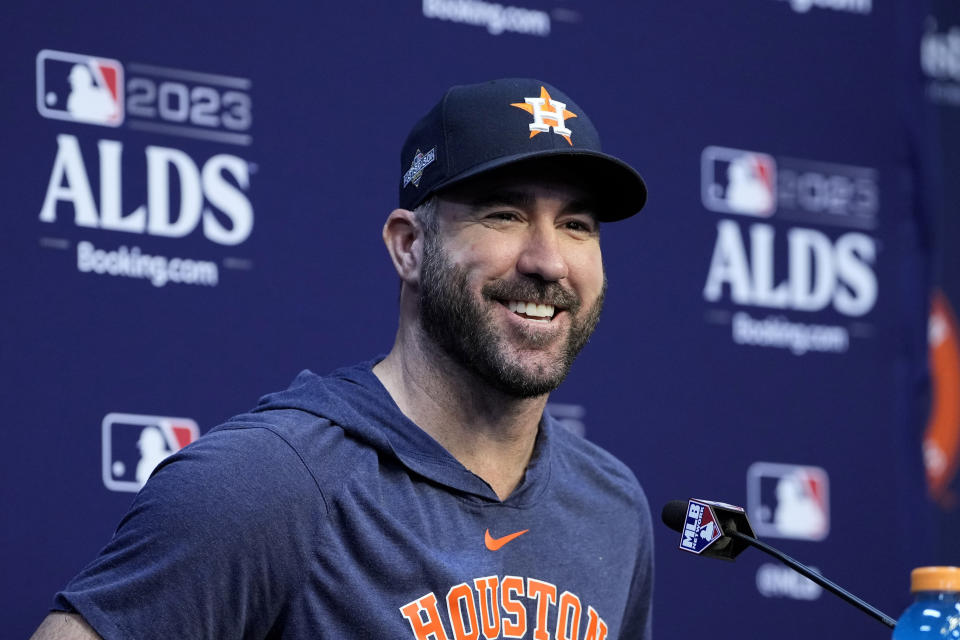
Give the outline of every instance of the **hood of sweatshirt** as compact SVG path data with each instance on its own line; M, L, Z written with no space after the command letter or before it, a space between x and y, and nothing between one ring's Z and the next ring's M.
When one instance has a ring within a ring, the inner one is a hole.
M372 370L383 356L360 364L339 369L326 376L320 376L308 370L302 371L285 390L263 396L252 413L257 415L280 410L286 416L293 409L325 420L342 429L347 436L377 450L380 455L392 456L412 472L483 502L501 502L493 490L483 479L470 471L426 432L404 415ZM531 504L545 488L550 472L552 432L558 427L551 418L546 413L541 419L534 451L522 482L503 503L518 508ZM261 415L269 420L270 415Z

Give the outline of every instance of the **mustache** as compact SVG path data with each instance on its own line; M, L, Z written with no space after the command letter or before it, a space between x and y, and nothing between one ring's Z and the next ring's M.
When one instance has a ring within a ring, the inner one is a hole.
M533 302L539 304L549 304L575 313L580 307L582 303L580 297L573 292L566 289L558 283L529 278L512 280L499 280L489 283L482 288L482 292L485 297L501 300L521 300Z

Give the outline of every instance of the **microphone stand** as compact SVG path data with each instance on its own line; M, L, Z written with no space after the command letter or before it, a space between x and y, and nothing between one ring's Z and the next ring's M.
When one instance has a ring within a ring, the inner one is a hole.
M896 627L896 621L885 614L826 578L778 550L751 536L742 533L734 529L724 531L724 535L739 540L764 552L776 558L819 585L891 628Z

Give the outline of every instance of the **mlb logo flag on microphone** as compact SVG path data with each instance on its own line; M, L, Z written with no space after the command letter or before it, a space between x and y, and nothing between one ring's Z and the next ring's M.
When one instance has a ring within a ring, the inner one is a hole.
M701 553L722 536L722 532L712 507L708 504L695 500L690 500L688 504L685 523L680 544L680 549L697 554Z

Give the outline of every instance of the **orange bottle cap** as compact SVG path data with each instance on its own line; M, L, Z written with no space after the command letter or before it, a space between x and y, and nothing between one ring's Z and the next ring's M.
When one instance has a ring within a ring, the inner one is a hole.
M960 591L960 567L945 566L918 567L911 572L911 592L926 591Z

